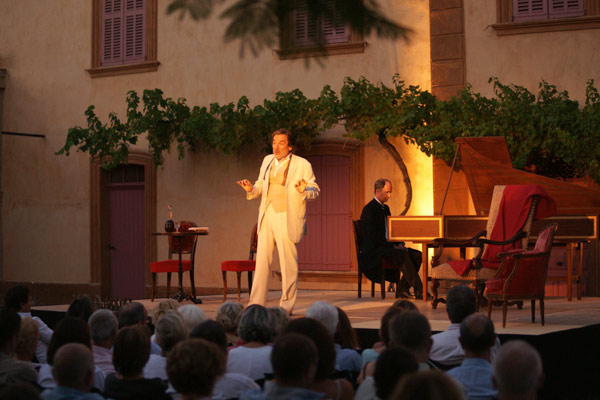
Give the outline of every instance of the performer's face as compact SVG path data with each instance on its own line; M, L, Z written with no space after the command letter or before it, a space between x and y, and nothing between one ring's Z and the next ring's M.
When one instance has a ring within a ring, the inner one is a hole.
M283 134L278 134L273 136L272 146L273 148L273 153L276 159L280 160L288 156L292 149L288 142L288 137Z
M383 204L387 202L391 196L392 192L392 187L390 183L386 182L383 188L377 190L375 195L379 201Z

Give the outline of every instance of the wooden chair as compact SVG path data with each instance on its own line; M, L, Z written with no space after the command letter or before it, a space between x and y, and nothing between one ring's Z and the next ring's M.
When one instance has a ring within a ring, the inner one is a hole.
M362 235L361 220L352 220L354 235L357 258L358 270L358 298L361 298L362 294L362 274L360 267L364 254L360 248L360 244L362 241ZM401 267L393 264L383 259L382 264L381 297L385 300L385 279L383 279L386 270L393 270L398 271L398 280L395 285L396 289L396 297L399 296L400 281L401 275L400 271ZM371 297L374 297L375 287L375 282L371 281Z
M438 296L439 281L444 280L463 283L473 286L476 293L477 311L483 298L483 291L486 281L496 275L500 260L495 268L488 268L482 261L488 249L497 249L507 245L522 248L527 246L527 241L536 212L538 199L535 195L526 211L526 217L521 226L514 232L506 232L502 240L490 240L489 236L493 230L498 219L500 209L506 186L498 185L494 187L486 229L477 233L468 240L457 240L445 238L438 238L433 241L433 246L437 248L432 260L428 274L431 278L433 295L432 308L435 309L440 302L445 303L445 299ZM471 268L464 274L458 274L449 262L441 264L439 260L445 248L460 248L461 259L465 259L466 251L468 247L480 249L474 258L467 262ZM505 209L512 207L512 211L520 212L524 206L515 204L504 204Z
M194 265L197 240L197 236L193 235L180 239L170 236L168 237L169 243L168 260L152 262L150 266L152 277L152 302L155 298L156 284L156 273L167 273L167 299L170 293L171 274L174 272L179 273L179 246L181 246L181 255L190 254L189 260L182 259L182 273L189 270L193 298L195 299L196 295L194 277ZM197 227L196 223L189 221L180 221L178 232L186 232L192 227Z
M506 325L507 309L509 302L517 300L531 300L532 323L535 323L535 300L538 299L540 303L541 323L543 327L545 322L544 313L545 284L547 275L550 254L554 237L558 224L554 223L544 228L538 236L533 250L519 249L498 254L502 259L502 264L495 277L486 281L485 295L488 300L488 317L491 317L493 302L501 301L503 310L503 329Z
M249 293L251 292L252 286L252 272L255 271L255 256L257 249L257 225L255 225L252 231L250 242L249 260L237 260L223 261L221 264L222 275L223 279L224 292L223 303L227 297L227 279L226 275L227 271L236 272L237 274L237 300L240 301L241 285L241 272L248 272L248 281Z

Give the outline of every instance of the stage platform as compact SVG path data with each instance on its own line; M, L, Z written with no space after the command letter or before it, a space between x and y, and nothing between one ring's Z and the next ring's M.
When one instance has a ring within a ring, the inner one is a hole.
M536 302L536 322L531 324L531 313L530 302L525 302L523 309L519 311L516 306L509 309L506 328L502 328L502 309L495 306L492 315L497 334L502 342L518 338L529 342L541 352L546 380L539 399L600 399L600 387L598 380L600 373L600 298L585 297L581 300L568 301L562 297L545 299L545 327L540 324L539 304ZM363 291L363 297L359 299L355 291L338 291L300 290L293 318L302 317L309 306L319 300L327 301L341 308L347 313L352 324L356 330L363 348L371 346L378 338L378 331L381 317L387 308L392 305L395 299L392 293L388 293L385 300L381 299L381 293L376 291L376 297L370 297L370 292ZM413 300L416 306L429 319L433 333L445 330L449 324L445 304L440 304L436 310L432 309L430 303L426 303L421 300ZM63 316L69 305L33 307L34 313L41 316L51 326ZM213 320L222 301L222 295L200 296L204 304L197 305ZM281 292L271 291L268 297L270 306L278 305ZM151 312L161 299L157 299L153 302L144 299L139 301ZM248 301L248 293L243 293L241 301L245 306ZM231 294L227 300L235 301L237 297ZM488 308L481 308L480 313L486 313Z

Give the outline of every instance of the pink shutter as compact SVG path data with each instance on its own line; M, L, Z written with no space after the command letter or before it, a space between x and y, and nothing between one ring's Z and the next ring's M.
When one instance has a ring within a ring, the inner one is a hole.
M584 0L549 0L549 18L558 18L573 17L585 15Z
M531 20L548 19L548 0L513 0L513 17L514 22Z
M103 28L102 37L102 50L101 65L106 66L111 65L120 64L122 60L122 50L123 46L122 39L122 21L123 15L122 4L122 0L104 0L103 9L103 15L102 24Z
M292 42L293 46L302 46L315 44L317 40L317 24L315 18L311 16L306 8L306 0L296 0L296 8L293 14L293 38Z
M347 42L349 39L349 33L348 24L343 22L343 14L342 10L335 9L335 0L327 0L325 4L333 10L333 18L327 17L323 18L323 43L338 43Z
M136 62L145 60L145 25L146 5L144 0L126 0L126 6L124 12L125 25L124 44L124 62L127 63Z

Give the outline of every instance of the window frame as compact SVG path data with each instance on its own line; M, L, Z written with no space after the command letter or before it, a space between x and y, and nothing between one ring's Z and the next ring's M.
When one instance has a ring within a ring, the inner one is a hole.
M91 66L87 71L92 78L157 71L159 63L157 59L157 34L158 0L146 0L146 23L145 60L141 62L137 62L106 66L101 66L102 54L102 31L103 9L103 0L92 0L92 43Z

